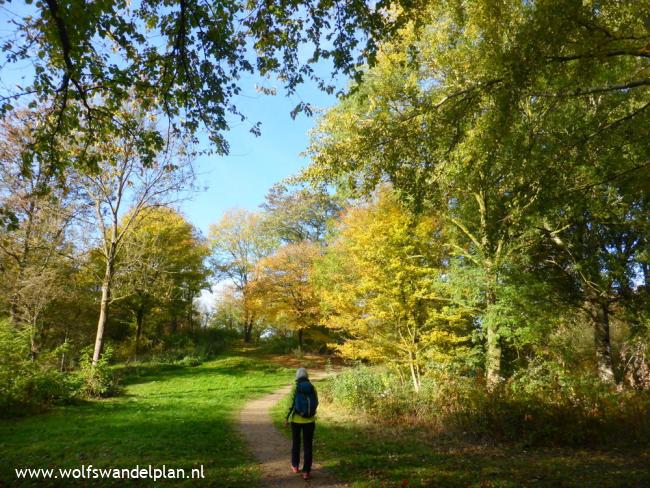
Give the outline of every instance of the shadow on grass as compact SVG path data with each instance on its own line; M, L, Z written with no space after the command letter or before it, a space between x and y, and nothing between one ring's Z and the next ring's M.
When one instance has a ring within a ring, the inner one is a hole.
M0 479L1 486L62 486L60 480L37 480L18 482L12 468L77 468L90 465L107 468L130 468L148 466L182 468L189 473L192 468L203 466L206 474L203 486L223 486L221 480L230 480L231 486L247 486L255 476L241 474L233 476L233 471L242 470L248 465L238 441L234 440L229 423L226 418L193 419L168 413L149 411L135 413L126 408L95 409L71 420L61 419L44 433L40 428L28 429L21 434L29 444L20 448L20 456L3 454L3 466ZM115 486L116 480L92 480L93 484ZM67 480L65 485L84 485L91 481Z
M396 486L447 487L487 486L506 487L533 486L548 487L650 487L650 449L597 449L545 448L525 449L516 446L475 444L455 439L427 436L420 430L401 428L383 428L377 425L340 424L327 420L318 423L315 439L316 457L337 476L355 486Z
M314 443L314 458L340 479L355 487L519 487L650 487L650 439L642 447L566 448L526 448L511 444L488 444L437 433L423 426L415 427L407 424L387 425L354 413L338 409L329 402L323 402L319 410ZM287 430L282 428L287 402L287 397L271 410L276 428L288 435Z

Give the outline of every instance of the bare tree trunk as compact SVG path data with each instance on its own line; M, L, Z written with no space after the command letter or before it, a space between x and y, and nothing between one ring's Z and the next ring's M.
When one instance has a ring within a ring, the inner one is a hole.
M501 346L497 329L497 324L491 319L486 322L486 380L488 389L492 390L502 381L501 370L502 347ZM496 297L494 292L491 288L487 293L487 307L496 304Z
M60 368L60 372L64 372L65 370L65 364L66 356L65 349L64 349L61 356ZM66 335L64 340L64 344L68 343L67 342L67 332L66 330Z
M244 328L244 342L246 343L250 343L252 342L252 338L253 322L252 318L248 318L245 323Z
M607 302L593 298L588 300L588 306L590 317L594 330L595 349L596 353L598 374L599 378L605 383L614 384L615 380L611 349L609 315L609 306Z
M66 351L67 347L63 350L61 357L61 362L60 371L63 372L65 371ZM68 340L68 325L66 325L64 341L64 344L67 346ZM76 315L75 313L75 319L79 317L79 312L78 310Z
M488 203L485 193L482 189L475 196L479 208L480 226L480 244L481 250L485 257L484 268L488 281L486 293L486 310L496 303L496 291L498 288L498 280L496 272L496 257L497 249L495 249L494 241L491 237L489 226ZM498 324L488 318L486 325L486 359L485 363L486 369L486 381L488 389L491 390L502 381L501 371L502 351L498 333Z
M490 321L487 325L487 338L486 361L486 377L488 388L492 389L501 382L501 353L502 353L498 335L496 331L496 324Z
M420 382L419 373L417 369L416 360L412 352L409 350L409 366L414 390L416 393L419 392L420 386Z
M193 320L193 301L194 295L191 291L189 295L188 306L188 323L190 332L193 332L194 325Z
M114 257L110 255L107 260L105 274L102 285L102 292L100 306L100 313L98 321L96 337L92 364L96 365L100 358L102 352L103 346L104 331L108 316L108 311L110 302L111 288L114 270ZM111 248L113 251L114 247L112 244Z
M38 334L38 330L37 317L35 316L32 321L30 328L30 353L32 361L35 361L38 355L38 345L39 341Z
M254 325L255 318L254 314L250 309L246 309L245 305L245 310L244 333L244 342L248 344L252 342L252 337Z
M298 329L299 350L301 353L303 350L303 343L304 329L300 328L301 329Z
M144 312L144 308L141 304L136 313L136 326L135 349L135 358L137 359L139 352L140 340L143 326Z

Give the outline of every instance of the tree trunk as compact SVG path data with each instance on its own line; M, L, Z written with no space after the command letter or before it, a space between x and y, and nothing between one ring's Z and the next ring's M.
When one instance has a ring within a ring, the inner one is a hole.
M194 294L190 293L189 297L188 310L188 323L190 332L193 332L194 325L193 320L193 302Z
M502 352L498 334L496 331L496 324L491 321L487 325L487 336L486 359L486 377L488 388L492 389L500 383L502 379L501 374L501 356Z
M304 329L300 328L298 330L299 349L300 352L304 351L303 350L303 343Z
M110 301L111 287L114 270L114 263L112 255L107 260L104 279L102 285L102 292L100 306L100 313L98 321L95 345L94 350L92 364L96 365L100 358L102 351L105 326L108 316L108 310Z
M501 370L502 348L500 343L499 336L497 329L498 325L490 317L486 322L486 380L488 389L492 390L502 381ZM490 289L487 293L487 298L486 303L488 308L496 303L496 296L494 290Z
M18 301L19 299L18 294L13 294L10 300L10 321L11 323L14 327L18 325Z
M135 349L135 358L137 358L139 354L140 340L143 326L144 312L144 307L140 306L136 313L136 326Z
M37 334L37 326L34 322L30 328L30 352L31 360L34 361L36 360L38 353L38 345L36 336Z
M409 366L412 380L415 393L419 392L420 387L420 383L419 372L414 355L410 350L409 353Z
M252 335L254 326L255 318L255 314L249 310L245 310L244 334L244 342L248 344L252 342Z
M248 318L245 323L244 328L244 342L247 343L251 343L252 341L252 331L253 327L252 320L251 318Z
M594 331L595 347L597 362L598 376L604 383L614 384L615 380L611 350L610 335L609 312L609 304L605 301L594 299L589 299L588 306L590 317Z
M488 203L485 191L481 189L475 196L479 208L480 226L480 250L484 257L484 269L488 281L486 292L486 314L488 318L485 325L486 329L486 383L490 391L502 381L501 370L502 350L498 332L498 324L491 318L489 310L497 301L496 294L498 287L497 266L498 252L490 231L488 208Z
M18 260L18 273L15 281L14 286L20 287L22 283L28 261L30 257L31 251L30 243L34 217L34 213L36 209L36 205L34 201L30 201L27 211L27 216L25 233L22 254ZM20 298L19 290L15 289L15 291L12 295L10 301L10 321L13 326L17 326L19 322L18 309Z

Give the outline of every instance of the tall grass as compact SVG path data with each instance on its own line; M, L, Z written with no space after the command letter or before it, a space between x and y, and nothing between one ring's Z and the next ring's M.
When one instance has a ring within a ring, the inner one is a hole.
M414 392L408 383L388 369L361 366L347 370L320 387L319 392L324 399L388 423L411 423L420 424L439 432L472 437L483 440L517 442L527 445L561 445L572 446L614 444L647 444L650 440L650 392L617 391L589 377L578 377L542 364L530 368L505 382L490 392L479 379L439 371L426 377L419 392Z

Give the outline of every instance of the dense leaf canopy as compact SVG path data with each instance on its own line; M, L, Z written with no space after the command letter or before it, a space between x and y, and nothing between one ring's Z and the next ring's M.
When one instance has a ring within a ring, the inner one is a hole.
M8 85L0 99L2 112L9 114L14 106L25 105L47 111L51 117L48 123L39 128L37 142L32 149L48 153L59 166L67 164L56 143L74 141L83 146L91 146L96 140L124 130L135 130L114 117L128 99L136 99L144 111L163 114L171 124L172 129L194 137L199 129L206 129L217 153L228 153L228 145L223 132L229 127L229 114L243 118L232 99L241 91L242 76L252 73L277 76L290 94L305 79L313 78L327 91L333 90L328 81L317 76L312 65L325 57L331 59L333 72L353 73L358 63L373 56L377 38L388 36L406 15L389 14L395 5L405 4L399 12L415 11L418 2L383 0L371 5L362 1L340 3L327 0L298 1L214 0L200 1L142 0L134 3L123 0L88 2L80 0L40 0L27 2L12 19L10 34L2 45L5 67L28 61L34 69L19 85ZM164 143L164 131L138 131L141 151L151 154ZM310 110L305 102L293 111ZM258 134L259 126L253 123L251 130ZM83 163L93 166L92 159Z

